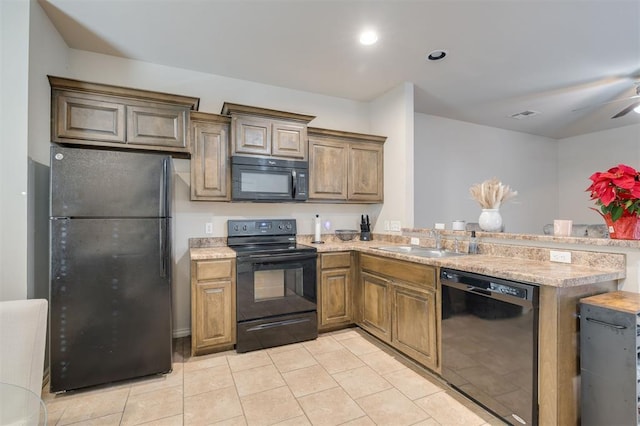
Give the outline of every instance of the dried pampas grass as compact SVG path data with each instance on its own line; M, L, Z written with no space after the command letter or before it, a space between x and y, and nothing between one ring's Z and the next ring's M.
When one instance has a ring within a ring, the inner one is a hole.
M512 190L508 185L505 185L496 178L492 178L483 182L480 184L474 184L469 190L473 199L478 202L483 209L499 209L501 204L517 195L517 191Z

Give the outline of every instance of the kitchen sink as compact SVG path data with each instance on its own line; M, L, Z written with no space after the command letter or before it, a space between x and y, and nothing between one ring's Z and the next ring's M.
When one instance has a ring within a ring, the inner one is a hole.
M429 248L418 246L408 245L403 246L386 246L376 247L376 249L389 252L409 254L411 255L423 257L434 258L451 257L464 255L464 253L459 253L443 250Z

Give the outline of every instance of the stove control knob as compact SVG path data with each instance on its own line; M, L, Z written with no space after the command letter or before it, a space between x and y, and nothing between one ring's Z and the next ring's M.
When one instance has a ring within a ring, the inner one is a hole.
M243 231L247 231L247 225L243 225L243 229L242 227Z
M291 230L292 228L292 227L291 223L287 223L286 226L287 230Z
M239 230L239 226L238 225L234 225L233 227L234 231L238 231Z
M279 229L282 229L280 230L284 229L284 225L282 224L280 224L279 227Z

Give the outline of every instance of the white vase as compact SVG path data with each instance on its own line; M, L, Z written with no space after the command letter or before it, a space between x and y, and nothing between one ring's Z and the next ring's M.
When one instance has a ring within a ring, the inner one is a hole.
M498 209L482 209L482 213L480 214L478 223L480 227L483 231L490 232L501 232L502 228L502 218L500 213Z

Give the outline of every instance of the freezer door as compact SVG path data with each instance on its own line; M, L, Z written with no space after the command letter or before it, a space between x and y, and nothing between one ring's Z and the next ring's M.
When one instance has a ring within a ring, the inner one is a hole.
M171 156L156 154L72 148L52 146L51 151L51 217L171 217L170 207L171 193Z
M50 386L52 392L74 389L125 379L170 371L172 367L171 286L169 223L168 219L52 219L51 224L50 346Z

